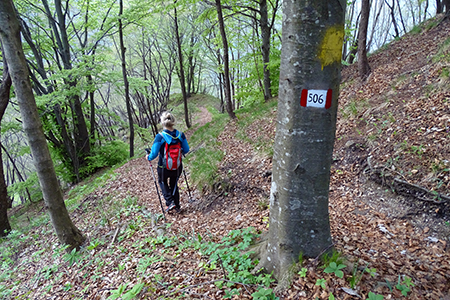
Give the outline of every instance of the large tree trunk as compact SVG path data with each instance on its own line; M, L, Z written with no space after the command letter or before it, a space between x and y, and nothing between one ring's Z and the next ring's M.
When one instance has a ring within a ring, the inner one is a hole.
M223 46L224 55L223 53L224 71L223 70L224 77L224 87L225 101L226 109L228 114L231 119L235 119L236 116L233 110L232 102L231 97L231 90L229 70L229 55L228 51L229 51L228 43L225 31L224 23L221 4L221 0L216 0L216 7L218 15L219 27L221 35Z
M124 45L123 36L122 20L123 8L123 1L121 0L119 2L120 9L119 12L119 34L120 44L121 58L122 72L124 83L124 88L126 104L128 120L129 120L129 127L130 133L129 137L130 149L130 157L134 157L134 124L132 114L131 102L130 98L129 89L129 84L127 76L126 63L126 58L125 54L126 50Z
M366 80L371 70L368 62L367 53L367 32L369 19L370 5L369 0L362 0L361 19L358 34L358 67L359 75L362 80Z
M3 166L2 153L1 148L0 150L0 237L6 236L11 229L8 217L7 211L10 206L10 200L8 196L6 183L4 175L4 170ZM10 90L12 83L12 81L8 71L8 66L4 57L4 63L3 78L0 87L0 123L9 102L10 97ZM1 140L0 142L0 147L1 147Z
M191 126L189 119L188 107L187 102L187 96L185 80L185 76L183 62L183 57L182 53L181 40L179 32L178 20L177 11L176 7L174 7L174 19L175 31L177 46L178 57L179 63L179 77L181 88L184 106L185 119L185 123L187 127L188 128L192 127ZM176 6L176 2L175 0L175 4Z
M314 1L299 0L285 2L282 29L282 44L277 127L274 148L272 184L270 198L270 224L267 239L262 246L262 253L259 267L263 267L268 272L274 272L275 277L281 280L280 287L293 275L289 272L298 261L300 253L307 257L316 257L332 245L329 220L328 202L330 171L335 134L340 78L341 57L344 34L344 17L346 4L346 0L334 1L318 0Z
M72 222L65 205L62 193L60 189L39 116L29 77L27 65L20 38L20 29L19 24L13 4L11 0L0 0L0 36L4 49L4 54L8 63L9 68L21 113L23 127L27 137L43 194L46 207L49 213L54 228L61 243L70 245L70 248L80 247L85 238Z

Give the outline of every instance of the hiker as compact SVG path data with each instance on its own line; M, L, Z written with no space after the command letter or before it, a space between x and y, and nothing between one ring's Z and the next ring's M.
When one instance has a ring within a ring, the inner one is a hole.
M148 161L151 161L159 155L157 166L158 181L167 206L165 211L168 212L174 209L178 214L181 210L179 197L179 192L177 184L179 178L182 173L182 168L181 157L189 152L189 146L185 134L179 131L174 128L175 123L175 119L171 112L166 111L161 114L161 123L163 127L163 131L156 136L152 146L151 151L147 156Z

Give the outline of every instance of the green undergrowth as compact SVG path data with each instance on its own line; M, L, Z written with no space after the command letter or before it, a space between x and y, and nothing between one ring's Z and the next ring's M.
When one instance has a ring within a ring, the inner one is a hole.
M239 129L236 135L236 137L253 145L254 149L261 154L269 157L273 156L273 141L261 127L273 122L273 118L271 113L276 111L278 102L276 97L266 102L256 103L243 107L236 111ZM249 137L248 132L249 129L255 129L261 133L255 138Z
M189 141L191 150L187 157L191 180L194 185L201 191L209 189L214 185L218 177L218 166L224 156L224 152L219 141L217 139L224 129L225 126L229 119L228 115L219 113L215 109L210 107L208 110L212 116L212 121L199 128L194 132Z
M151 235L152 219L161 220L163 215L152 216L139 202L135 196L120 197L112 195L104 197L93 197L90 191L110 179L111 173L107 173L87 183L86 187L73 190L69 197L73 198L73 206L85 221L80 226L84 234L89 235L88 239L80 250L67 252L66 247L58 244L53 230L47 217L33 224L34 229L28 232L15 230L6 238L0 240L0 299L33 299L38 295L45 298L54 295L55 291L66 294L72 299L81 299L95 292L106 274L111 274L112 283L106 287L109 291L105 299L186 299L193 288L202 294L210 291L221 295L222 299L251 298L257 300L278 300L273 290L276 283L270 274L254 272L258 261L249 250L258 238L258 233L252 227L230 231L226 236L222 237L211 234L201 234L195 231L173 233L170 222L162 225L167 230L164 235ZM348 262L338 251L322 256L322 265L313 272L319 273L315 285L326 291L330 299L334 299L330 285L329 276L346 280L352 289L357 290L365 278L376 276L377 272L367 264L361 265L354 263L350 272ZM398 276L398 282L383 281L392 291L397 290L404 296L411 296L412 278ZM188 262L192 263L186 271L178 272L175 265ZM311 269L302 268L298 276L306 279ZM381 295L371 293L362 299L384 299ZM111 235L103 232L114 232L120 227L115 242L111 243ZM74 274L83 281L77 282L68 279L67 274ZM29 266L35 269L31 278L24 279L23 274L29 274ZM160 272L160 266L164 266L164 272ZM47 215L41 210L42 217Z
M190 253L194 257L199 257L196 263L194 273L196 277L200 276L208 278L208 284L201 288L201 293L211 289L210 283L214 285L215 289L222 290L224 299L232 298L239 295L250 294L255 299L278 299L269 287L275 281L270 274L253 274L252 272L258 261L251 258L251 252L245 252L257 236L254 228L250 228L234 230L217 242L205 240L201 235L194 232L177 235L166 235L146 238L145 242L135 244L144 254L137 262L137 274L138 284L124 283L117 289L112 291L108 299L133 299L145 288L147 293L141 297L152 297L152 299L161 299L169 297L171 299L185 299L189 294L189 290L202 284L190 284L185 280L181 283L175 281L173 277L164 276L152 272L154 266L167 260L168 255L172 255L177 262L186 253ZM154 298L158 287L163 287L167 294L158 298ZM163 256L157 254L162 250L167 255Z

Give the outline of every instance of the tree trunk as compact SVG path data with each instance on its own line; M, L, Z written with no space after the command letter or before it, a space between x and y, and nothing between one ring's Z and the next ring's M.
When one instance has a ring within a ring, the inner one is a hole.
M72 162L77 183L81 178L79 172L80 168L86 165L86 159L91 153L89 135L79 95L75 94L68 97L72 114L73 124L73 138L68 136L69 140L63 142L66 145L73 142L77 159ZM57 48L55 47L56 54L60 56L65 70L72 70L72 61L70 51L70 44L69 44L65 21L66 15L63 11L61 0L55 0L55 9L57 18L55 19L51 11L47 0L42 0L48 20L53 32L54 38ZM65 83L71 88L76 88L77 84L77 78L70 76L65 79Z
M369 0L362 0L361 18L360 23L358 34L358 67L359 75L362 80L366 80L371 70L368 62L367 53L367 32L369 19L370 5Z
M388 6L390 10L391 17L395 32L395 36L396 38L399 37L399 33L398 26L396 21L395 10L395 0L392 1L392 5L389 4L387 0L385 0L385 2Z
M290 279L292 267L297 263L301 253L306 257L316 257L332 245L329 220L328 203L330 172L335 134L340 78L341 57L344 34L344 19L346 0L330 2L326 0L314 1L298 0L285 2L282 29L282 44L277 127L274 148L272 185L270 196L270 224L267 240L263 244L260 265L268 272L274 272L275 277L280 281L280 289Z
M443 8L442 1L440 0L436 0L436 14L439 14L443 12Z
M264 76L264 96L265 102L272 97L271 90L271 86L270 73L268 65L270 61L270 35L271 29L268 24L267 0L260 0L259 4L260 8L260 22L262 42L261 51L262 51Z
M178 24L178 19L176 7L174 7L174 18L175 32L177 44L177 48L179 64L179 76L182 94L184 106L185 120L185 121L187 128L191 128L191 125L189 121L189 117L187 101L187 95L186 90L185 77L182 52L181 41ZM175 4L176 6L176 2L175 0Z
M228 43L225 31L224 23L221 4L221 0L216 0L216 10L217 8L219 26L222 40L224 53L223 56L224 68L223 72L224 76L224 92L226 109L228 114L231 119L235 119L236 117L232 107L231 94L231 89L229 71L229 56L228 49L229 51Z
M119 2L119 33L121 56L122 73L124 82L124 88L126 104L128 120L129 120L129 126L130 134L129 138L130 148L130 157L134 157L134 124L132 114L131 102L129 92L129 84L127 76L126 63L126 58L125 54L126 50L123 39L122 17L123 11L123 1L121 0Z
M442 5L446 16L448 16L450 13L450 0L442 0Z
M6 236L11 230L11 228L8 217L7 211L10 206L10 200L8 196L6 183L4 173L3 163L2 156L2 152L0 148L0 237ZM4 67L3 74L3 79L0 86L0 123L9 102L10 96L10 90L12 83L10 75L8 71L8 66L6 62L5 58L3 58L3 63ZM0 147L1 145L1 139L0 141Z
M70 101L73 115L75 132L75 143L81 167L85 165L85 158L90 155L90 146L89 135L86 124L79 95L70 96ZM60 45L61 56L63 61L64 69L68 70L72 69L70 49L65 22L65 15L62 11L62 7L61 0L55 0L55 8L58 19L60 38ZM77 80L71 77L67 80L70 87L74 89L77 85Z
M60 189L54 168L44 134L31 85L27 65L20 38L20 27L13 4L11 0L0 0L0 36L4 49L4 54L7 60L22 118L23 127L27 137L43 194L46 207L49 213L52 224L61 243L70 245L70 248L78 248L83 242L85 238L72 222L65 205L62 193Z

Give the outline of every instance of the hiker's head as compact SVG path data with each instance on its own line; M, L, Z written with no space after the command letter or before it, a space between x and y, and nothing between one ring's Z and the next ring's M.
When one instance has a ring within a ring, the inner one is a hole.
M173 127L175 124L175 117L170 112L166 111L161 114L161 123L163 127L169 129L173 129Z

